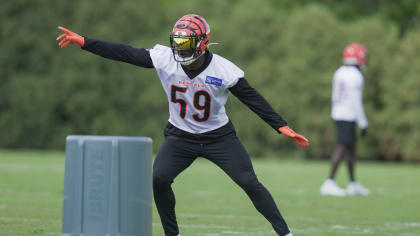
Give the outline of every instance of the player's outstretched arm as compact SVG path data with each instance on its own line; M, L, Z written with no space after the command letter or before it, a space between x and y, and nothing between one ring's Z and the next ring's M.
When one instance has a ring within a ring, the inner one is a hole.
M308 146L309 144L309 142L307 138L306 138L302 135L295 132L288 126L283 126L278 129L281 133L289 137L294 140L297 145L302 146Z
M301 135L296 133L288 126L286 121L282 117L276 113L270 104L266 101L262 95L258 93L255 89L251 87L245 78L241 78L235 86L229 88L230 92L234 95L245 104L261 118L272 127L276 130L287 136L291 138L300 146L308 146L309 144L308 139Z
M58 43L60 47L63 48L70 44L80 45L82 49L105 58L124 62L138 66L146 68L154 68L153 63L149 51L144 48L136 48L126 45L119 43L114 43L93 39L86 37L81 36L63 27L59 26L58 29L65 32L58 37L57 36L57 40L62 40Z
M84 46L85 41L84 37L80 36L80 35L69 30L63 27L59 26L58 29L62 31L64 33L57 37L57 41L61 40L58 45L62 48L63 48L70 44L73 44L81 46L81 47Z

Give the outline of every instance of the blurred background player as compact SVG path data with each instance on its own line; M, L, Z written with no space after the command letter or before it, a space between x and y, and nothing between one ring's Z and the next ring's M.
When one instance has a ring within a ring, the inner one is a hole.
M334 151L331 157L331 168L328 179L324 182L320 190L322 195L331 195L338 196L353 195L357 194L362 195L368 195L370 191L355 180L356 150L356 145L357 137L355 129L356 123L361 130L361 137L365 136L367 132L368 122L364 111L362 99L362 94L364 82L364 78L362 74L367 62L367 51L364 46L356 43L352 43L346 47L343 53L343 65L335 73L333 78L332 95L332 109L331 114L332 118L335 122L337 129L337 143ZM350 181L346 189L340 188L334 180L339 164L344 158L347 164Z
M171 186L175 178L192 163L198 157L204 157L217 165L236 183L245 191L258 211L269 221L278 235L283 236L291 236L288 226L279 211L270 193L259 181L254 171L249 155L237 137L233 124L226 115L224 106L230 92L243 102L273 128L278 132L288 136L301 146L308 146L308 140L303 136L294 132L261 95L249 85L242 70L226 59L209 51L210 28L203 17L193 14L188 14L179 19L174 26L170 35L170 47L156 44L152 49L137 48L117 43L111 43L81 36L63 27L59 27L64 33L58 37L60 47L65 47L70 43L78 45L83 49L106 58L122 61L145 68L155 68L168 98L169 106L169 120L164 131L165 139L154 161L153 170L153 192L156 205L166 236L175 236L180 235L175 213L175 196Z

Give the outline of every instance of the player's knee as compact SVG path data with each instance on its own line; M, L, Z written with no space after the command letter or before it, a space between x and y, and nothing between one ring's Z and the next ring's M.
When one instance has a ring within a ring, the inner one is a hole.
M238 185L247 192L250 191L254 191L260 187L261 185L256 176L248 175L245 176L240 176L242 177L237 180Z
M172 182L172 180L164 175L160 175L154 174L153 177L153 187L156 188L160 188L168 186L170 186Z

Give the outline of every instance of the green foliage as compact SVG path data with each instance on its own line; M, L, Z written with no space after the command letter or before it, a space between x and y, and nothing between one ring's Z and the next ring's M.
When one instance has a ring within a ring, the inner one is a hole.
M396 66L385 68L386 75L383 82L384 90L388 92L382 96L387 107L383 110L378 118L378 124L384 129L378 130L381 137L383 138L380 143L380 152L390 159L419 160L418 148L420 145L420 123L418 123L420 102L420 83L418 76L420 72L420 68L417 66L420 62L420 32L414 32L407 35L401 43L394 62Z
M268 0L275 7L279 9L292 10L298 10L303 7L314 3L325 6L340 19L349 22L356 20L361 17L365 17L374 16L394 25L398 28L399 36L401 37L411 30L415 29L419 30L420 10L420 2L416 0L403 0L399 1L391 0L354 0L348 1L326 0L284 0L280 1L276 0Z
M248 80L289 123L292 128L308 137L311 143L310 147L304 149L308 158L328 158L335 141L335 130L330 114L331 80L334 72L341 64L341 53L346 44L353 42L365 43L370 55L369 65L365 73L366 81L364 96L366 112L370 123L368 137L360 143L359 153L362 158L397 160L420 160L416 148L420 145L419 126L416 121L419 116L419 84L417 79L420 47L420 37L415 24L420 14L417 1L324 1L284 1L220 0L208 1L186 0L181 4L173 0L149 1L102 1L99 8L97 2L83 1L31 1L18 0L2 3L0 39L0 128L0 146L9 147L48 148L63 149L65 137L70 134L123 135L139 135L153 137L156 152L162 141L162 133L168 117L167 100L155 71L104 59L71 46L60 50L55 39L60 34L56 27L61 25L85 36L140 47L150 48L157 43L168 44L168 34L177 18L192 12L205 16L211 26L211 41L221 43L211 47L212 51L225 57L243 69ZM238 134L251 154L259 156L284 150L293 151L297 149L288 139L280 136L232 96L227 105L228 114L236 126Z

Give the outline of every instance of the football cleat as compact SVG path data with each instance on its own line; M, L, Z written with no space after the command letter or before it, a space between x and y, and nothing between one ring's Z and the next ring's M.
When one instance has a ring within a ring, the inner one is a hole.
M352 182L348 184L346 191L348 195L362 195L364 196L369 195L370 192L369 189L368 189L360 184L361 183L356 182Z
M323 184L321 187L320 191L321 195L326 195L337 196L342 197L346 195L346 191L338 186L335 182L335 181L331 179L327 179Z

